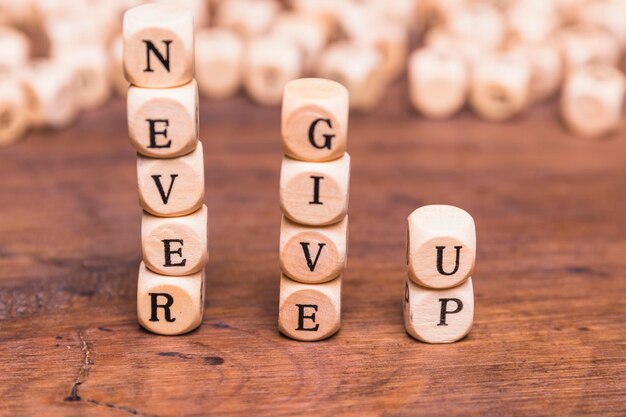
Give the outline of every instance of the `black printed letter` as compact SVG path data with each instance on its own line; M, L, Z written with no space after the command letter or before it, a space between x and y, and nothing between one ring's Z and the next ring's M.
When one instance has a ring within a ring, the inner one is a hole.
M164 190L160 180L161 175L153 175L151 176L153 179L155 183L163 202L163 204L167 204L174 184L175 178L177 178L178 174L170 174L171 180L167 193L166 194Z
M169 73L170 69L170 45L172 42L172 40L164 40L163 42L166 47L166 57L164 57L151 41L147 40L142 40L146 45L146 63L147 65L143 72L154 72L150 64L150 52L152 52L165 68Z
M157 144L156 136L161 135L165 138L167 138L167 128L169 125L169 120L165 119L145 119L149 124L149 128L150 144L147 148L170 148L172 141L170 140L163 144ZM163 123L166 127L160 131L156 131L156 123Z
M316 143L314 134L316 125L320 122L324 122L326 124L331 128L333 127L330 119L326 119L318 118L311 124L308 133L309 140L313 147L318 149L322 149L326 148L330 150L332 146L332 139L336 136L333 134L322 134L325 140L325 142L321 146Z
M309 204L322 205L324 203L319 201L320 184L320 180L325 178L324 177L318 176L310 176L314 181L314 186L313 201L310 201Z
M163 240L164 248L165 262L164 267L181 266L186 266L186 259L184 259L180 262L175 264L172 263L171 256L172 254L176 254L182 257L182 247L184 243L182 239L167 239ZM179 243L181 247L176 250L175 251L171 250L171 242Z
M444 271L443 266L443 252L446 246L437 246L437 269L440 274L448 276L454 275L459 269L460 253L462 246L455 246L456 252L456 256L455 267L453 271L448 273Z
M318 243L318 250L314 261L311 260L311 258L309 248L309 243L307 242L300 242L301 247L302 246L308 267L312 273L314 271L317 263L323 248L326 244L324 243Z
M173 297L169 294L165 293L149 293L151 300L151 317L148 321L154 322L158 322L157 309L162 307L164 311L165 320L168 322L173 322L177 319L171 317L171 313L170 308L174 301ZM167 298L165 304L159 305L157 300L159 296Z
M463 308L463 304L461 300L456 298L452 298L446 299L447 298L442 298L438 300L441 302L440 319L438 326L447 326L446 319L446 314L452 314L459 313ZM447 304L451 301L456 302L456 309L453 311L447 311Z
M295 304L298 308L299 312L298 317L298 327L294 330L309 331L317 331L319 327L319 324L317 324L313 327L305 328L304 325L304 319L309 319L315 323L315 318L316 314L314 313L308 316L304 316L304 308L311 308L317 312L319 306L310 304Z

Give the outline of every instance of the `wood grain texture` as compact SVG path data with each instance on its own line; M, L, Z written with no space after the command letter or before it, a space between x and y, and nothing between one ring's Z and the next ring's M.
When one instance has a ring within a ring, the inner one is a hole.
M0 151L0 233L0 415L5 416L287 416L291 415L340 416L548 416L624 416L626 389L626 272L626 192L626 135L599 143L574 139L556 124L558 111L553 103L535 108L527 116L502 124L488 124L465 112L449 122L428 122L410 111L404 85L396 86L378 111L368 115L351 115L350 126L352 165L349 264L343 277L342 328L333 338L317 343L302 343L280 336L277 330L280 216L278 187L281 158L279 109L257 108L241 98L219 103L202 102L201 135L204 139L211 256L206 275L206 307L202 327L181 337L161 337L141 330L136 321L135 295L140 258L140 217L135 177L135 156L126 134L124 103L121 99L83 118L68 131L33 135L16 146ZM414 340L404 331L402 309L407 214L422 205L442 203L464 208L476 219L478 259L473 277L476 309L473 328L468 337L452 345L431 346Z

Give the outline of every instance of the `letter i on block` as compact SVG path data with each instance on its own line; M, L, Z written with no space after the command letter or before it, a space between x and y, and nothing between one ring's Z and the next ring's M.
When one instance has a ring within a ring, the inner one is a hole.
M431 343L450 343L461 339L470 331L473 320L473 288L471 278L475 263L476 245L476 233L473 218L465 211L457 207L442 205L432 205L418 208L408 217L407 259L408 275L405 285L404 308L405 325L407 332L417 339Z

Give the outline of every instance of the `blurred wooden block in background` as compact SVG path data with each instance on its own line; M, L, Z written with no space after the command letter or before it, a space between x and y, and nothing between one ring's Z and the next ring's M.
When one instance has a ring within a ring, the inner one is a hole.
M147 4L130 9L125 13L123 25L124 47L124 67L127 80L132 84L140 87L153 88L161 88L174 87L189 83L193 79L194 69L194 36L193 19L191 11L183 7L160 4Z
M345 217L347 213L349 196L350 160L350 154L346 153L341 158L328 162L304 162L295 160L284 156L281 170L280 187L280 203L282 211L288 218L297 223L313 226L321 226L337 223Z
M304 78L291 81L285 86L282 104L282 118L281 131L283 150L286 155L297 160L316 162L333 160L339 158L346 152L347 146L348 115L349 109L349 95L347 89L339 83L330 80L314 78Z
M130 84L126 79L124 74L123 53L123 37L120 35L114 39L109 47L108 54L108 71L112 86L116 94L122 98L126 98Z
M285 85L290 81L300 77L302 69L302 59L300 51L296 44L288 39L275 36L267 36L254 39L249 42L245 54L244 85L249 96L255 101L264 105L280 105Z
M386 85L386 81L381 71L382 65L382 55L373 47L347 42L338 42L329 46L321 55L318 61L316 73L319 77L337 81L348 89L350 96L350 107L357 110L367 111L372 109L381 101Z
M198 327L201 323L204 310L204 270L188 276L180 277L171 277L157 274L149 270L142 262L139 268L137 298L137 316L139 324L147 330L154 333L164 335L177 335L187 333Z
M531 73L529 87L530 100L534 103L543 101L555 95L558 91L561 85L563 78L563 62L559 47L554 41L547 41L540 43L528 43L516 41L509 44L506 50L506 54L514 56L524 60L528 63Z
M3 51L0 55L0 70L14 69L18 69L25 66L30 58L31 52L30 42L27 36L18 30L5 26L0 26L0 51Z
M279 3L273 0L223 0L216 4L217 7L215 21L216 26L230 29L237 32L246 39L251 39L267 33L280 8Z
M495 7L486 3L474 2L476 3L468 2L462 7L452 9L446 19L445 26L451 33L457 37L465 39L484 45L487 49L494 50L500 47L504 41L507 31L506 23L503 17Z
M171 217L187 215L199 209L203 203L205 192L203 146L200 141L194 151L181 157L170 159L157 159L145 157L138 155L137 162L137 172L140 203L143 209L149 213L161 217Z
M489 55L478 61L473 68L470 92L470 102L473 110L481 117L490 121L503 121L521 113L530 104L529 87L531 73L528 62L519 58L498 53Z
M562 23L557 4L555 1L536 0L514 0L505 11L505 17L509 26L510 38L516 41L539 45L548 40L557 30Z
M236 32L226 29L214 28L200 30L196 34L196 55L195 74L199 90L202 95L212 99L223 99L236 94L242 84L244 45L242 40Z
M23 137L30 124L29 116L27 108L28 106L26 93L18 78L11 76L0 74L0 147L14 143L18 140Z
M145 212L143 213L141 226L143 261L150 270L159 274L171 276L183 276L195 273L203 268L208 260L207 222L208 218L207 208L204 204L198 211L185 216L164 218L154 216Z
M473 324L474 308L474 299L472 279L470 278L465 282L457 287L446 289L431 289L420 287L407 278L405 281L404 302L403 301L404 320L406 331L413 337L421 341L429 343L450 343L460 340L468 334Z
M591 64L579 68L570 73L565 82L560 101L561 115L567 127L579 135L592 138L606 135L614 131L619 127L623 117L622 112L626 87L626 79L623 73L609 65Z
M284 274L295 281L311 284L316 284L326 282L335 278L343 272L347 264L348 215L338 223L329 226L321 227L304 226L293 222L283 216L281 225L279 257L281 268Z
M208 26L210 18L210 1L204 0L157 0L155 3L184 7L192 12L194 26L195 30Z
M558 39L561 48L566 70L570 72L579 67L591 63L600 63L614 66L618 63L621 52L619 44L615 37L605 30L599 27L589 25L579 24L580 25L570 26L563 29L558 33Z
M156 158L170 158L184 155L194 150L198 142L198 90L196 81L192 79L190 83L175 88L153 89L131 86L128 91L127 100L127 112L129 137L132 145L140 154Z
M300 341L316 341L328 338L333 335L339 330L341 323L341 288L342 280L341 276L329 282L321 284L304 284L293 281L282 274L280 284L279 317L278 323L280 332L284 335Z
M441 289L457 286L466 280L473 272L476 254L476 233L474 220L467 212L457 207L445 205L430 205L419 208L408 216L407 254L408 276L415 283L425 287Z
M410 57L408 73L409 85L409 93L411 101L416 110L428 117L435 118L443 118L450 117L461 109L467 100L469 85L469 69L466 61L461 54L453 50L446 51L434 48L423 48L415 51Z
M330 35L328 27L323 20L310 14L303 13L295 11L285 11L278 15L271 27L271 34L280 37L293 41L299 48L303 56L303 71L306 75L313 70L316 59L328 42Z

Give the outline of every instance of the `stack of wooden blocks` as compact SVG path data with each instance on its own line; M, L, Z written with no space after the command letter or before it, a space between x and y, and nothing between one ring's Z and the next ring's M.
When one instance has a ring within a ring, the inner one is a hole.
M347 213L349 189L350 157L346 151L349 105L349 97L347 89L339 83L325 79L305 78L289 82L284 89L281 128L282 143L285 156L282 163L280 185L280 202L283 213L280 236L280 263L282 271L280 286L279 317L279 331L285 335L297 340L314 341L328 338L340 329L342 275L347 261L348 219Z
M474 221L470 214L459 208L445 205L433 205L422 207L414 211L408 218L407 253L407 277L405 282L404 307L404 319L407 332L416 339L430 343L450 343L460 340L468 334L472 327L474 311L474 300L472 280L476 251L476 234Z
M187 9L161 4L150 4L134 8L125 13L123 26L125 75L131 85L128 91L128 126L130 139L138 154L137 172L140 201L144 211L142 219L142 241L143 261L140 267L138 279L137 307L138 321L146 329L159 334L174 335L188 332L198 327L202 320L204 300L204 267L208 259L207 240L207 209L204 203L204 169L202 144L198 141L198 90L194 76L194 34L192 13Z

